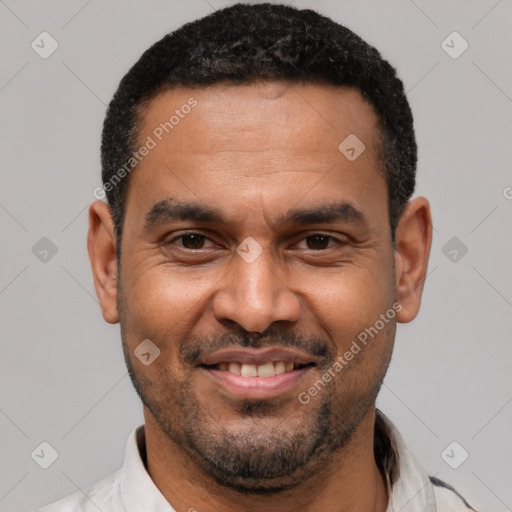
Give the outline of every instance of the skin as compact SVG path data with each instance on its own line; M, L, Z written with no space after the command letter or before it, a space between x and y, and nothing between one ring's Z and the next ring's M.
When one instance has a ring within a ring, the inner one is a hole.
M386 511L388 496L373 455L375 398L392 354L396 322L410 322L418 313L431 243L432 225L428 200L420 197L410 201L401 217L393 246L389 225L388 196L380 162L376 115L357 90L337 87L264 82L241 86L217 85L212 87L166 91L152 100L142 114L139 138L142 144L155 128L194 96L198 105L146 156L131 175L121 247L121 269L116 260L116 241L109 206L99 201L90 205L88 247L94 279L104 318L109 323L120 322L126 359L137 389L143 396L149 473L162 494L178 512L194 508L200 511L344 511L365 510ZM274 346L285 340L306 350L323 349L323 354L292 389L271 400L247 400L231 395L193 362L192 346L207 354L211 348L253 343L255 347ZM274 478L223 477L200 459L203 454L234 453L263 462L281 447L292 459L293 449L304 456L304 463L289 473L276 471ZM297 394L310 388L357 337L398 301L402 309L307 406L298 403ZM218 208L227 222L172 221L161 219L148 229L145 218L155 204L168 198ZM347 219L303 225L277 222L287 211L340 202L353 204L365 221ZM352 163L337 148L351 132L365 143L366 150ZM144 339L151 339L162 351L150 366L142 365L133 352ZM250 235L263 249L256 261L247 264L235 250ZM195 249L180 236L192 231L207 237ZM322 445L308 451L323 424ZM248 342L248 332L266 333ZM317 232L334 238L310 239ZM321 420L327 404L330 411L326 422Z

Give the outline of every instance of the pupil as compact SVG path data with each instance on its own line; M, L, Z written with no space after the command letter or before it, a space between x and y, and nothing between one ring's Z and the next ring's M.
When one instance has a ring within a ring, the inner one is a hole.
M308 248L313 249L317 249L326 248L328 244L328 241L329 237L325 235L313 235L309 237L308 238L308 244ZM313 241L313 244L309 243L311 241ZM311 245L315 246L311 248Z
M182 241L183 245L187 248L194 249L199 247L203 243L204 239L203 235L190 234L188 235L183 236Z

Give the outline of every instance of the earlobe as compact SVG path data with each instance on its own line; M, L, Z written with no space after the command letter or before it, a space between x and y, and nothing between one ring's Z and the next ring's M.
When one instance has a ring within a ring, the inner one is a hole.
M432 239L432 223L429 202L423 197L418 197L408 203L406 208L400 219L396 232L395 267L397 295L402 308L397 314L397 321L404 323L412 321L417 315L420 307Z
M116 254L116 240L113 221L110 209L107 204L101 201L96 201L89 207L89 228L87 242L88 252L96 291L105 321L114 324L118 322L117 299L117 282L118 274Z

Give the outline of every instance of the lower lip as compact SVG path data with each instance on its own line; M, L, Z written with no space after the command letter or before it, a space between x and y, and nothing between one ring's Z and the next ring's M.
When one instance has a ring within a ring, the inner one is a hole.
M216 370L205 368L199 368L208 374L213 380L221 385L229 394L242 399L268 399L276 397L292 390L303 379L305 375L313 367L307 367L295 370L271 377L243 377L227 371Z

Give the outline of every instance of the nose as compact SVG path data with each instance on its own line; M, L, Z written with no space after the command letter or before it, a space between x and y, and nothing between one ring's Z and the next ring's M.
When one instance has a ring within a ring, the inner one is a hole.
M285 281L285 277L268 253L268 251L264 251L256 260L249 263L239 256L235 257L230 270L220 282L220 286L213 299L213 313L218 322L225 324L234 322L249 332L263 332L275 322L298 322L301 312L299 297L290 288Z

